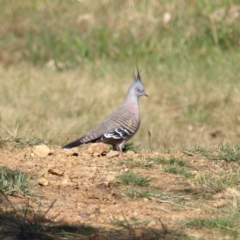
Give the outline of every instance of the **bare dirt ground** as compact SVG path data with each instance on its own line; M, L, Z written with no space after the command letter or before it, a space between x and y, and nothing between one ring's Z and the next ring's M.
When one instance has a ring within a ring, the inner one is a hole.
M213 172L220 174L234 167L234 163L227 163L223 161L212 161L197 155L178 152L173 154L162 154L158 153L146 154L136 154L130 151L125 158L89 155L88 150L76 149L67 151L59 150L53 151L45 157L40 157L33 153L33 149L3 148L0 153L0 165L13 170L21 170L26 174L37 181L33 188L35 194L23 197L8 196L14 206L21 205L27 201L35 210L39 209L43 212L47 210L54 200L57 200L46 216L54 224L66 224L70 226L90 226L98 230L97 232L81 238L76 237L71 239L193 239L228 239L211 230L201 230L186 228L182 222L195 217L211 218L218 209L224 207L232 202L231 196L226 197L227 193L205 187L199 186L196 182L202 175ZM191 177L166 172L163 164L156 164L155 160L164 158L166 161L174 157L182 160L187 164L188 173ZM134 173L142 176L154 178L147 187L141 187L119 184L116 177L126 173ZM137 188L152 194L145 197L131 196L127 194ZM1 205L7 207L8 203L2 200Z

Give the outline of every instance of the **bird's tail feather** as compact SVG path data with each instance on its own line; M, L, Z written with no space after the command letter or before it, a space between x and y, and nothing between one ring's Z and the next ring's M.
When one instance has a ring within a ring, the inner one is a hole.
M75 141L66 145L67 146L61 147L64 149L68 149L76 147L82 144L83 143L79 140L81 139L79 139Z
M99 137L94 139L89 139L85 140L83 139L87 136L83 136L83 137L73 142L66 145L67 146L61 147L64 149L68 149L73 148L79 146L83 144L90 143L102 142L102 136Z

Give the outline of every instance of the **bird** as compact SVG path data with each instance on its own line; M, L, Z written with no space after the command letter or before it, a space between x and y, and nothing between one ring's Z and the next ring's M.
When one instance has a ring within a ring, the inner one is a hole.
M137 77L134 76L134 80L133 84L129 88L125 100L121 106L114 112L105 119L105 120L79 139L68 144L61 148L68 149L79 146L83 144L92 143L97 143L101 142L112 145L114 150L119 150L119 156L122 157L124 156L123 151L124 146L126 142L130 140L135 134L139 128L140 124L140 114L139 97L144 96L148 97L145 91L144 86L142 82L140 74L137 68Z

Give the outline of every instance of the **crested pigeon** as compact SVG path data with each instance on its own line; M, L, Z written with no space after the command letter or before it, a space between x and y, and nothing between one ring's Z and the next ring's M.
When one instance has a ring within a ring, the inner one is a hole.
M117 150L117 146L119 146L119 155L123 156L122 151L126 142L132 138L137 131L140 125L140 109L138 99L141 96L149 97L145 92L143 84L138 70L138 72L133 84L129 88L124 102L121 107L120 107L103 121L103 122L94 128L88 133L77 140L64 146L63 149L67 149L79 146L79 145L89 143L94 143L101 142L112 145L114 150Z

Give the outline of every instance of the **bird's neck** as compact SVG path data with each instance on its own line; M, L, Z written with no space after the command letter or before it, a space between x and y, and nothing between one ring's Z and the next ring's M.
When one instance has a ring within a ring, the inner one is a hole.
M138 99L138 97L132 95L128 95L125 100L124 105L128 105L129 109L131 109L131 110L135 115L137 119L140 115L140 109Z

